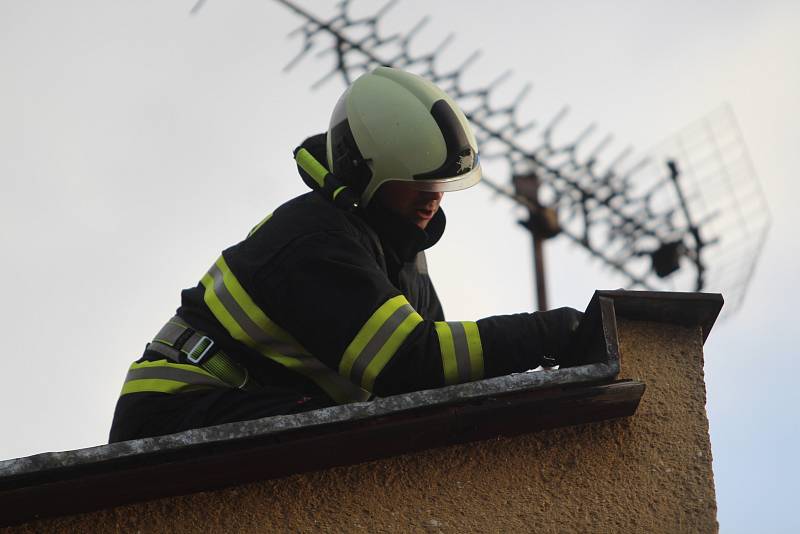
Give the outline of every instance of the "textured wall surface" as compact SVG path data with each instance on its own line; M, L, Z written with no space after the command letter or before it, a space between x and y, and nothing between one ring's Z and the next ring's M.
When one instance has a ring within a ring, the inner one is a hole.
M621 377L642 379L648 386L635 417L439 449L384 460L205 493L129 505L93 513L33 522L8 530L18 532L421 532L523 532L554 533L568 532L649 533L717 532L716 509L705 403L701 330L643 322L620 321L619 328L623 367Z

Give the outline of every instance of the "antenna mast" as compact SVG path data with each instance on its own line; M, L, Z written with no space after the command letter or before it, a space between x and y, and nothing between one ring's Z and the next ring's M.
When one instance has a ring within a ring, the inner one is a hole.
M568 114L566 106L545 123L519 122L519 107L531 88L526 83L512 100L497 104L497 90L511 75L507 71L483 87L467 87L465 73L480 55L476 51L452 68L439 67L441 53L454 37L450 34L430 52L412 52L411 44L429 20L426 16L404 33L383 33L380 26L388 11L398 2L391 0L369 15L355 15L351 0L340 0L330 17L319 17L292 0L276 0L304 20L292 34L302 38L300 51L285 68L289 69L313 51L334 57L329 70L311 85L313 89L337 76L348 86L357 76L383 64L414 72L434 82L457 101L474 127L483 160L503 161L509 170L511 186L502 186L485 176L483 184L527 209L529 219L520 223L532 234L537 295L540 310L547 308L543 251L543 241L562 234L623 279L627 287L654 290L702 290L708 288L708 251L714 248L714 256L743 264L736 276L725 278L725 285L711 284L717 290L731 290L743 295L757 258L737 250L735 259L728 254L744 230L759 247L769 226L769 216L759 188L751 196L761 214L754 218L750 211L732 224L726 213L732 196L740 204L754 205L738 197L735 191L718 187L702 207L699 202L708 177L695 172L694 158L701 152L708 160L707 145L718 142L719 133L697 146L680 146L691 134L683 131L632 164L626 164L632 153L630 146L609 158L601 156L613 139L610 134L591 144L589 140L597 128L592 123L571 141L557 144L553 134ZM730 176L730 145L718 146L710 158L717 162L715 172ZM743 183L758 185L751 167L737 174ZM740 134L735 149L749 163Z

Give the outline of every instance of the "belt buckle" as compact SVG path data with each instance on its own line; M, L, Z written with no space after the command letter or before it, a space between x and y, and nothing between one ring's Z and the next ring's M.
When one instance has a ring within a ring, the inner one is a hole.
M203 335L195 344L193 348L186 352L188 361L198 366L205 358L209 353L210 350L215 344L213 340L207 336ZM198 349L204 342L208 342L208 345L197 355L194 354Z

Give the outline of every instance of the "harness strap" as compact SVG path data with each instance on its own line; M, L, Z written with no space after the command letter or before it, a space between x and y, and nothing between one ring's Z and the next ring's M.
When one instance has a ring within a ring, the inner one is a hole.
M173 316L159 331L148 346L148 350L153 351L177 363L196 365L232 387L245 390L250 389L255 385L250 379L248 370L239 364L219 348L212 339L202 332L193 328L178 316Z

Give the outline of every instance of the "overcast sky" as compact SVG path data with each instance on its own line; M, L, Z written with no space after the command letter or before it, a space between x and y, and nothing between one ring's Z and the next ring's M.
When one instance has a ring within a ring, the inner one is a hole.
M5 281L0 321L4 357L0 385L0 459L103 444L127 366L179 304L179 290L195 285L223 248L243 238L253 225L286 199L303 192L290 152L305 136L322 131L343 85L336 79L314 92L308 86L330 67L330 58L308 58L289 74L281 71L300 46L285 36L300 21L279 4L266 0L230 2L210 0L197 16L188 15L194 1L0 1L0 278ZM531 80L535 87L523 113L544 121L567 103L573 111L568 121L579 129L596 120L602 132L613 132L621 148L630 143L643 151L726 102L735 112L771 209L773 224L742 310L715 328L705 348L708 403L721 532L792 532L800 528L795 510L800 470L797 457L796 310L800 269L796 241L799 153L797 120L800 116L800 3L791 1L439 2L402 1L389 19L405 28L425 13L433 16L427 32L432 42L452 31L458 36L443 59L454 62L479 47L484 55L469 74L477 85L512 67L518 85ZM449 319L464 320L533 309L529 236L514 223L517 211L482 187L445 196L449 230L429 255L430 269ZM625 283L588 260L584 252L556 239L547 249L551 305L584 308L595 288L617 288Z

